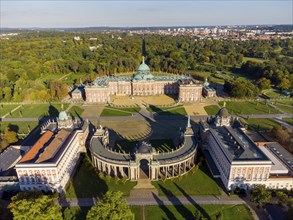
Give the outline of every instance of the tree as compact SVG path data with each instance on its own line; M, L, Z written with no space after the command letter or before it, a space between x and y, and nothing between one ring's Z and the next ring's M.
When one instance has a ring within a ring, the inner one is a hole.
M67 207L64 211L64 220L76 220L78 219L78 215L81 211L81 210L79 207L78 209L74 208Z
M270 80L265 78L266 77L264 77L260 78L257 82L257 84L260 90L270 89L271 88L271 84Z
M9 208L10 208L15 220L33 220L37 219L46 220L62 220L62 213L60 205L56 205L52 198L46 195L44 195L38 191L31 192L25 191L17 194L16 196L12 197L11 203L9 204Z
M197 209L196 209L194 213L194 220L206 220L206 219L201 212Z
M288 195L286 193L279 191L277 193L276 191L276 196L278 199L278 203L279 205L283 205L287 203L288 199Z
M99 200L97 204L90 209L87 215L87 220L102 220L106 219L117 220L129 220L134 219L134 215L128 205L126 201L127 200L121 199L123 193L119 191L117 192L108 191L101 200Z
M6 127L4 130L4 132L3 139L7 141L8 144L14 143L18 141L17 134L16 132L9 129L9 127Z
M267 191L265 185L256 185L254 189L252 189L251 201L256 203L260 206L262 206L264 204L269 202L271 198L271 192Z

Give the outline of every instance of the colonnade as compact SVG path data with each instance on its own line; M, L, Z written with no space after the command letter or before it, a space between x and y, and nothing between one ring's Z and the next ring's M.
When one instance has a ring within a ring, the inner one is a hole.
M152 161L148 160L148 178L152 180L157 180L165 178L169 179L170 178L178 177L185 174L189 171L194 167L195 162L196 148L191 153L184 158L178 158L178 160L173 160L173 161L166 159L161 161ZM94 154L92 156L92 160L95 167L101 172L107 175L116 176L122 178L124 177L133 181L139 180L140 176L140 172L143 172L140 167L141 160L137 161L118 161L102 158Z

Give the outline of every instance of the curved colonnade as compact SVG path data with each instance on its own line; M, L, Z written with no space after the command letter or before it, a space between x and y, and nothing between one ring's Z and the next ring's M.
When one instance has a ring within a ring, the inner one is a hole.
M122 177L135 181L139 179L148 178L152 180L157 180L165 178L171 178L183 175L189 171L194 167L196 154L197 150L197 146L193 132L191 127L187 127L185 132L182 131L181 137L181 145L171 152L158 153L149 143L142 142L133 153L128 154L114 151L109 147L109 133L107 129L100 127L96 131L91 140L90 145L91 158L94 166L101 172L105 173L107 175Z

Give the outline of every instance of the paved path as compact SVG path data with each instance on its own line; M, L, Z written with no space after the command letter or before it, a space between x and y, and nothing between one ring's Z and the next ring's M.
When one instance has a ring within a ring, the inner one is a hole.
M237 197L217 196L186 196L188 197L182 196L174 197L158 196L154 193L151 195L139 196L135 196L125 197L125 198L129 205L143 206L150 205L175 205L196 204L246 204L246 202ZM75 206L93 206L98 200L98 198L73 198L60 201L59 202L62 207Z
M7 117L10 113L12 113L21 107L21 105L19 105L13 109L9 112L7 113L3 116L1 117L3 118Z

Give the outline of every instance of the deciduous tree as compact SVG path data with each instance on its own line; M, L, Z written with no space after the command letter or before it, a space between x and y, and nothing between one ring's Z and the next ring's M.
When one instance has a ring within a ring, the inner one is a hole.
M127 200L121 199L121 198L123 194L122 192L114 192L108 191L101 200L98 201L97 204L90 209L87 215L87 220L109 220L107 219L116 220L134 220L134 215L131 211L126 201Z

